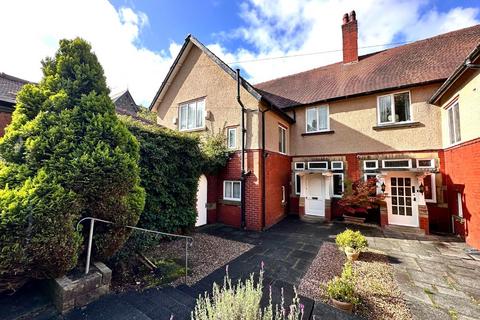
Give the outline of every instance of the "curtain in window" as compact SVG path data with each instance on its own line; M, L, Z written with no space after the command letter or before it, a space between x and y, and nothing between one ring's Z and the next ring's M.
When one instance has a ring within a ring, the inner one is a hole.
M318 130L327 130L328 128L328 107L326 106L322 106L318 107L318 119L319 124L318 126Z
M240 183L238 182L233 182L233 198L238 199L240 198Z
M187 128L190 129L194 128L195 126L196 107L196 103L194 102L189 104L188 105L188 113Z
M307 132L317 131L318 130L317 123L317 109L315 108L309 108L311 109L307 109Z
M410 121L410 107L409 94L410 93L406 92L404 93L396 94L394 95L395 113L395 121L398 122L406 121Z
M180 129L182 130L187 129L187 115L188 107L187 105L183 105L181 106L180 107L180 116L179 114L180 120L179 119L180 124Z
M449 109L448 110L448 118L449 132L450 144L456 143L455 142L455 135L454 120L454 116L453 107Z
M236 143L236 129L229 129L228 132L228 147L232 148L235 147Z
M453 110L455 122L455 142L459 142L461 140L460 127L460 121L459 108L459 104L457 103L453 106Z
M205 105L205 101L203 100L196 102L196 128L200 128L204 126L204 120L205 116L204 115Z
M225 186L224 195L225 198L232 198L232 182L225 182Z
M380 119L380 123L391 122L392 120L391 96L381 96L383 97L379 97L379 107Z

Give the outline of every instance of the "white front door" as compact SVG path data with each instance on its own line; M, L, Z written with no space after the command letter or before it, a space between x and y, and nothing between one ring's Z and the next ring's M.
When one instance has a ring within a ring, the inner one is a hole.
M389 186L387 201L388 207L388 224L417 227L419 226L418 209L418 201L416 193L417 187L417 179L411 175L405 174L393 174L388 178Z
M207 222L207 206L206 208L207 200L207 178L203 175L202 175L199 180L198 184L197 197L197 218L195 226L201 226L206 224Z
M321 175L309 175L307 179L307 185L305 199L305 214L310 215L321 216L325 216L325 196L324 177Z

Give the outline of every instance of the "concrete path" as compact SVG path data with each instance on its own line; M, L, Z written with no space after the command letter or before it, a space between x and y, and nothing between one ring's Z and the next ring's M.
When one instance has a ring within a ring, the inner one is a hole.
M466 244L453 237L423 236L385 232L385 237L368 237L370 247L381 250L387 253L395 271L395 277L415 318L420 319L433 319L437 320L448 319L462 319L467 320L480 319L480 256L467 254L465 250L467 248Z

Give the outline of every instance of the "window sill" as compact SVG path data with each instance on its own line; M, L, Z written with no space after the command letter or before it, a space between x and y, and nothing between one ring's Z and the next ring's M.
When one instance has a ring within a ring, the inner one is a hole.
M402 128L410 128L424 126L422 123L418 122L406 122L402 123L398 123L386 124L378 125L371 128L376 131L393 129Z
M241 201L239 200L231 200L223 199L218 201L220 202L220 203L225 205L240 206L241 206Z
M301 134L302 136L319 135L333 134L334 132L334 130L327 130L325 131L308 132L306 132Z
M179 132L186 133L196 132L205 131L208 129L205 126L203 127L191 129L178 130Z

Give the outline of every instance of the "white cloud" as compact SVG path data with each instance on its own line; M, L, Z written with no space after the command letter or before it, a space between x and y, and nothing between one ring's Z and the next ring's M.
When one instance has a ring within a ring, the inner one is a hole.
M65 38L73 38L79 36L89 41L103 66L106 74L108 83L113 92L129 88L137 102L148 106L172 62L172 56L176 55L179 50L179 46L173 43L165 53L154 52L139 45L139 36L143 27L148 25L148 17L145 13L136 11L130 8L121 8L117 11L107 0L100 0L66 1L62 0L28 1L0 1L0 10L3 14L0 20L0 41L2 45L0 52L0 71L33 81L38 81L41 77L40 62L44 57L53 55L58 47L58 40Z
M243 22L242 26L234 30L218 30L219 39L231 38L249 43L249 49L240 47L233 51L226 50L222 40L208 44L209 48L227 62L260 59L260 61L239 64L241 68L250 76L250 80L254 83L332 63L341 60L341 51L285 59L261 60L275 57L341 49L341 20L344 13L356 9L359 25L359 47L390 43L397 39L414 40L479 23L479 8L454 8L447 12L440 12L434 8L429 10L432 0L296 0L243 0L239 14ZM148 106L182 45L174 42L160 52L155 52L143 46L140 40L142 29L149 26L149 16L126 6L117 10L106 0L90 0L76 1L54 0L35 1L17 0L13 1L1 0L0 39L0 71L38 82L41 76L40 59L53 55L57 48L59 39L80 36L89 41L103 66L112 91L118 91L128 87L138 102ZM381 50L382 46L360 50L364 53Z

